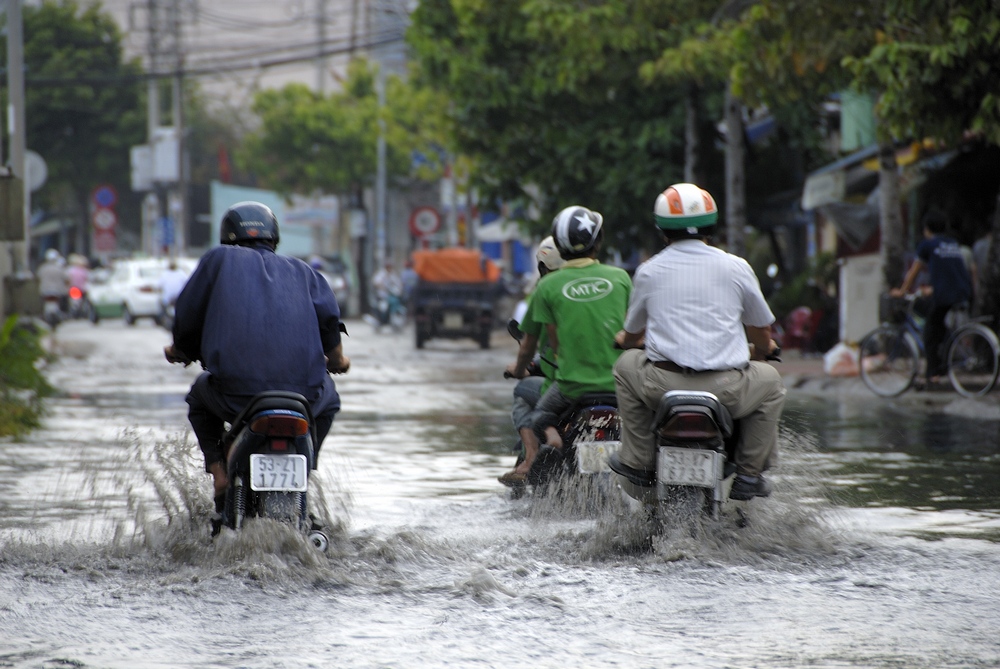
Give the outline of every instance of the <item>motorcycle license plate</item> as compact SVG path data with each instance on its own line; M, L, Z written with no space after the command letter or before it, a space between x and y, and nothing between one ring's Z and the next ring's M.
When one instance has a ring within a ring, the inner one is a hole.
M594 441L590 442L579 442L574 445L576 449L578 470L585 474L596 474L610 471L608 464L608 457L612 454L617 452L620 446L620 441Z
M657 472L658 480L661 485L672 485L695 486L713 488L721 477L723 463L721 454L711 450L668 447L659 447L659 456L657 462Z
M453 312L446 312L443 316L443 324L446 329L459 329L463 327L463 318L461 313Z
M307 460L305 455L297 454L282 455L260 454L250 454L250 470L251 474L250 487L255 491L290 491L305 492L307 488Z

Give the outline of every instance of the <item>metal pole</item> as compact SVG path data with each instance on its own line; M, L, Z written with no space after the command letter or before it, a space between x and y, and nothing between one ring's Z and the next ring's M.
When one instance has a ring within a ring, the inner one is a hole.
M8 118L10 141L10 166L14 176L22 182L24 188L23 209L22 213L24 230L24 238L19 254L14 246L11 250L15 273L28 271L30 250L30 187L28 183L25 166L26 144L23 45L23 26L21 8L21 0L7 0L7 49L9 100Z
M317 79L316 86L318 94L325 96L326 90L326 58L323 54L326 46L326 0L317 0L317 51L316 74Z
M147 6L149 63L148 70L149 77L147 85L147 124L148 142L151 152L155 152L155 141L156 133L160 126L160 114L159 81L157 77L159 45L158 34L159 23L156 0L148 0ZM155 229L157 222L157 217L152 220L146 221L142 229L142 249L148 253L153 253L156 238ZM162 189L159 184L154 184L154 193L157 199L157 216L163 215L163 198Z
M175 75L172 82L172 116L177 140L178 164L177 200L178 204L177 211L171 213L175 214L173 255L183 255L186 249L187 223L187 188L188 190L186 163L184 114L183 67L184 62L182 45L181 18L179 0L174 0L172 7L172 15L174 47Z
M378 115L377 164L376 187L376 225L377 239L376 258L378 267L382 267L386 258L386 192L387 188L386 159L386 131L385 122L382 116L385 106L385 64L381 60L378 65L376 88L378 103Z

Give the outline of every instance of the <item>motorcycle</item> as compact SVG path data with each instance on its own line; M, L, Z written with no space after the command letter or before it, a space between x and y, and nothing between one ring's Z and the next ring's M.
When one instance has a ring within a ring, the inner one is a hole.
M62 307L62 298L55 295L45 295L43 298L43 309L42 316L44 321L48 324L50 328L54 330L57 326L65 317Z
M400 297L394 294L381 295L377 302L377 309L381 325L389 325L394 332L400 332L406 324L406 309Z
M527 484L539 490L563 476L583 476L592 477L610 474L608 463L609 457L617 452L620 445L620 422L617 405L617 399L614 393L586 393L578 398L558 419L556 426L562 438L563 446L561 450L542 444L527 476ZM508 323L508 332L519 341L523 336L514 319ZM518 438L516 448L518 455L516 466L524 460L523 446ZM536 361L528 366L529 374L540 375L541 371ZM520 497L525 491L523 486L513 488L514 497ZM506 371L505 378L512 378Z
M71 286L68 295L68 318L73 319L84 319L94 321L94 311L85 291L76 286Z
M313 522L307 511L307 497L310 472L316 468L315 428L308 402L300 394L281 391L268 391L255 396L235 419L223 439L229 483L223 499L216 498L216 515L212 522L214 537L225 526L238 531L247 518L267 518L288 523L305 532L310 542L323 552L328 548L329 540L322 528Z
M739 436L739 424L713 393L693 390L670 390L661 397L652 425L656 435L656 466L653 472L637 470L623 464L615 453L609 457L608 467L639 489L633 497L646 499L650 493L655 497L660 513L668 511L691 518L699 513L713 519L718 519L736 473L734 455ZM737 507L738 523L742 527L748 522L743 507ZM767 360L780 361L780 349L769 356Z

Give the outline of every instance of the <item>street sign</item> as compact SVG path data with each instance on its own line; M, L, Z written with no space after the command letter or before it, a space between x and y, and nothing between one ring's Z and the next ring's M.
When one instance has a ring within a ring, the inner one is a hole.
M46 182L48 174L46 161L37 153L28 149L25 153L25 169L26 179L29 188L32 192L38 190Z
M441 226L441 216L435 208L428 206L415 208L410 216L409 225L411 232L418 237L423 237L431 235L437 232Z
M160 230L161 238L161 246L165 248L172 246L174 243L174 220L170 217L160 217L158 220L158 226Z
M110 209L116 205L118 200L117 192L112 185L103 185L96 188L92 194L92 199L95 205L100 208Z

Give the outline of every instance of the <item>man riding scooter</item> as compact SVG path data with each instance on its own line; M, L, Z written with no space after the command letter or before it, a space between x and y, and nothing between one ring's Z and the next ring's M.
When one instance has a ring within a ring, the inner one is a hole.
M740 501L771 495L771 485L762 475L776 457L779 422L786 392L779 374L772 365L761 362L778 347L770 335L775 319L762 294L756 275L745 260L709 245L719 213L710 193L690 183L672 185L657 197L654 206L655 222L667 245L665 249L638 267L625 324L615 341L626 350L615 365L615 384L622 424L621 447L616 459L626 474L638 479L652 479L656 468L655 435L651 427L657 407L666 390L706 391L715 395L736 420L740 420L742 429L735 455L736 475L729 497ZM639 499L642 495L619 470L619 483L626 492Z
M206 470L213 475L217 507L228 483L222 439L224 422L232 422L253 396L263 391L280 390L298 393L308 401L316 423L316 455L340 408L340 398L328 373L347 373L351 360L342 354L340 309L327 281L303 261L274 253L279 240L278 222L269 208L258 202L241 202L228 209L221 220L220 245L206 252L176 301L172 343L163 350L170 363L201 361L206 371L197 378L187 396L189 419L204 455Z
M604 238L602 214L580 206L571 206L562 210L553 221L552 236L561 256L566 262L558 272L550 273L539 281L521 327L525 333L515 362L508 366L507 373L514 378L524 378L536 351L541 333L545 331L557 358L556 378L535 406L533 425L535 434L545 445L539 448L539 467L547 471L563 460L564 454L562 436L557 427L560 415L572 406L577 398L589 393L610 393L614 387L612 369L620 353L608 343L621 328L632 287L628 274L620 268L601 264L596 258Z

